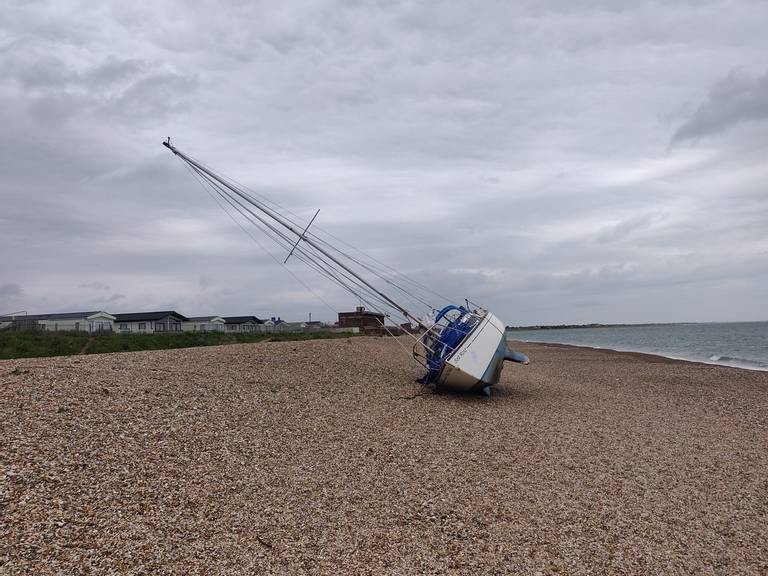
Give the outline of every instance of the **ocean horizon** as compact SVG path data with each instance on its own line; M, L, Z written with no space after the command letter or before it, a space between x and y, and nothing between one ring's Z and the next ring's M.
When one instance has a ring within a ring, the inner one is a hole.
M507 339L527 342L554 343L620 351L646 353L676 359L755 370L768 371L768 321L749 322L723 322L620 325L571 328L519 329L507 330Z

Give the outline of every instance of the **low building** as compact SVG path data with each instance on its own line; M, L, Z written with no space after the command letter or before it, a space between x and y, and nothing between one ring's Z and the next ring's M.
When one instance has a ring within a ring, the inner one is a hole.
M190 317L187 322L182 323L182 331L201 332L224 332L225 328L225 319L219 316L204 316L202 317Z
M270 329L264 330L268 332L285 333L297 333L308 332L307 323L305 322L293 322L281 321L280 323L272 326L271 331ZM267 323L265 321L265 326Z
M233 317L224 317L226 332L254 332L258 331L257 325L258 326L264 323L261 320L254 316L237 316Z
M338 312L338 328L358 328L365 331L370 330L382 330L384 325L385 317L382 313L365 310L364 306L358 306L354 312Z
M4 325L6 329L17 330L69 331L85 332L92 333L113 331L115 317L103 311L87 311L85 312L77 312L31 315L21 315L5 317L0 317L0 324Z
M116 314L114 322L116 331L120 333L148 333L171 332L182 332L182 323L190 321L188 318L174 311L159 311L155 312L144 312L136 313Z

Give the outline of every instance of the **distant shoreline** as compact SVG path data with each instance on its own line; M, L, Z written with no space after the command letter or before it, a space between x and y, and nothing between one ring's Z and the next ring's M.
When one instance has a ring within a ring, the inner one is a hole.
M603 328L608 327L626 326L626 324L600 324L595 323L591 324L581 324L571 325L567 324L557 325L543 325L521 326L505 326L506 331L517 331L540 330L569 329Z
M541 325L519 326L506 326L505 331L523 331L546 330L573 329L607 328L624 327L640 327L663 326L677 326L707 324L746 324L767 322L764 320L751 320L749 321L734 321L712 322L663 322L641 323L629 323L607 324L597 323L579 324Z
M535 345L577 348L614 353L656 357L671 361L675 361L738 369L760 372L768 372L768 368L735 363L728 363L710 360L689 358L665 354L634 349L593 346L582 344L578 344L555 342L535 341L508 339L508 341L512 341Z

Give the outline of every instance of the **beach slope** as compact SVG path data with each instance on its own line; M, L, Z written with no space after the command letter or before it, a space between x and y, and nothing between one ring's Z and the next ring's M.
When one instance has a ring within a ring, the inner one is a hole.
M768 373L683 362L651 356L552 345L514 344L532 359L530 366L508 365L492 398L427 393L413 381L420 373L395 340L379 338L251 344L207 348L0 361L0 573L9 574L107 573L195 574L250 573L373 574L611 573L616 574L768 574Z

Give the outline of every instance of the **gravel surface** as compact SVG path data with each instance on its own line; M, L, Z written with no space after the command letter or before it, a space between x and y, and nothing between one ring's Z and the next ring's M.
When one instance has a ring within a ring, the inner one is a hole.
M508 365L493 397L430 394L413 382L419 371L392 339L356 338L345 340L272 343L0 362L0 574L118 573L123 574L588 574L768 574L768 373L667 360L657 357L551 345L518 345L533 360L530 366Z

